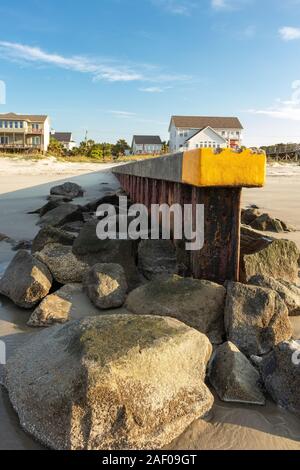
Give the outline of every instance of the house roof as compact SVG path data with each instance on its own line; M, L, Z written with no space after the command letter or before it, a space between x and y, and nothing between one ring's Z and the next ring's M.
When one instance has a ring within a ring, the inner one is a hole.
M134 135L133 138L133 142L134 142L138 145L151 145L155 144L159 145L163 143L162 142L160 136L148 136Z
M187 142L193 138L197 135L204 131L204 130L209 129L220 138L225 142L227 142L225 138L211 127L209 126L207 126L199 130L189 137L185 142Z
M68 132L55 132L52 136L53 138L60 142L68 142L68 143L72 142L72 133Z
M206 127L210 127L214 129L222 128L235 129L244 129L241 123L237 117L219 117L197 116L172 116L171 119L174 123L177 128L187 128L202 129Z
M24 115L13 113L8 113L4 114L0 114L0 119L6 119L19 120L23 120L33 122L44 122L49 117L46 115Z

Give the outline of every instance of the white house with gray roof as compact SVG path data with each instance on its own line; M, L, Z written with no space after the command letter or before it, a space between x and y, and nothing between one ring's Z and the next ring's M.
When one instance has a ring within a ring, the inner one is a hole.
M172 116L170 123L169 130L170 135L169 148L172 153L180 151L189 150L200 148L236 148L242 146L242 133L243 127L237 117L216 117L194 116Z

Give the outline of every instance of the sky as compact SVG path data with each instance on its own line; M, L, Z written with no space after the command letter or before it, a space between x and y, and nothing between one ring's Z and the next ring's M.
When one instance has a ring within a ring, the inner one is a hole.
M103 142L113 142L122 137L130 142L133 134L160 134L163 140L168 140L168 127L171 115L238 116L244 127L244 145L257 146L281 142L300 142L300 0L86 0L82 2L71 0L0 0L0 113L49 114L52 128L58 131L71 131L77 143L83 140L87 130L90 138ZM6 89L5 105L3 97L4 82Z

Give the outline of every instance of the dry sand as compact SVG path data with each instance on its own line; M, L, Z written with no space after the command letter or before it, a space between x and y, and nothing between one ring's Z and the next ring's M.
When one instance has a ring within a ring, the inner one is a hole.
M110 165L57 163L52 159L35 163L29 162L12 162L8 159L0 159L0 231L17 240L30 239L37 233L36 216L25 213L43 205L50 188L58 182L69 180L82 184L87 191L85 198L79 199L78 203L93 199L109 189L116 189L119 183L109 171ZM300 422L296 417L280 409L269 400L266 407L255 407L222 403L217 398L210 416L205 420L197 420L167 448L192 450L201 449L205 450L216 449L228 450L249 449L300 449ZM294 225L300 230L300 167L270 167L266 188L257 190L244 190L243 204L255 204ZM24 341L28 340L30 334L36 334L26 324L30 314L19 309L6 299L0 296L0 338L6 342L8 356ZM22 431L4 390L0 390L0 449L41 449L42 447ZM9 243L0 241L0 276L14 254ZM300 232L284 235L300 244ZM300 317L294 319L295 329L300 336ZM0 367L0 378L3 371Z

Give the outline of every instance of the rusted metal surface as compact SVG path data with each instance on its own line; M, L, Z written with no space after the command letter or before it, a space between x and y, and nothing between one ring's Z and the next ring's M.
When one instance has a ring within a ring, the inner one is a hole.
M205 279L221 283L227 280L239 281L240 231L240 211L241 188L201 188L180 183L122 174L117 174L119 181L134 203L143 203L151 211L151 204L161 204L166 203L170 205L176 203L183 204L192 204L194 213L197 204L203 204L205 208L204 247L198 251L188 251L181 253L181 257L187 266L189 274L198 279ZM181 243L176 243L177 248Z

